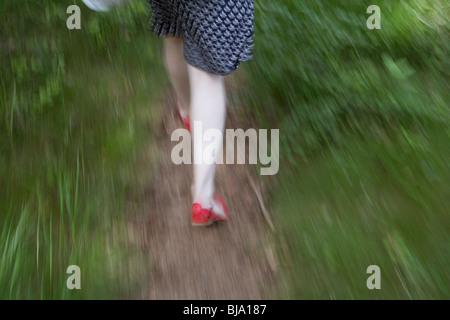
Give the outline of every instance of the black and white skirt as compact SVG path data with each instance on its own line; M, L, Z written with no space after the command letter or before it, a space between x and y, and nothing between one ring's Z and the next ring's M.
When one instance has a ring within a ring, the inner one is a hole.
M254 13L253 0L148 0L152 9L152 29L158 37L169 36L184 37L184 55L188 64L213 74L223 75L228 74L237 68L240 62L251 59Z

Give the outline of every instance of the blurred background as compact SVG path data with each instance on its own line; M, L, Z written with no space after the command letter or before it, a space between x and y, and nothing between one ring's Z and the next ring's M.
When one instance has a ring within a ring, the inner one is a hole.
M449 3L437 0L374 1L296 0L270 1L255 0L255 31L254 60L243 64L231 78L240 84L229 91L229 101L237 101L249 111L260 128L280 129L280 170L275 177L260 177L270 191L264 196L275 226L276 251L282 275L269 298L280 299L450 299L450 116ZM140 189L155 173L158 156L150 151L143 160L139 150L155 143L156 135L151 125L161 122L160 110L151 106L165 100L170 86L160 57L161 43L149 30L149 12L145 1L133 1L105 13L92 12L79 0L1 0L0 8L0 299L105 299L131 296L140 287L139 272L148 262L139 250L114 239L111 234L121 232L127 195ZM90 290L66 290L68 264L83 265L83 282L91 282ZM370 264L381 267L381 290L367 290L365 270ZM381 7L381 30L368 30L366 8L373 3ZM71 3L81 7L81 30L68 30L66 9Z

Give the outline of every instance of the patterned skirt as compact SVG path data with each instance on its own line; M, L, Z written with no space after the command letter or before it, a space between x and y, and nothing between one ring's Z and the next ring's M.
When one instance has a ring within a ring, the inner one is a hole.
M241 61L251 60L254 12L253 0L148 0L152 10L152 29L158 37L169 36L183 37L184 42L184 55L188 64L213 74L226 75L236 69Z

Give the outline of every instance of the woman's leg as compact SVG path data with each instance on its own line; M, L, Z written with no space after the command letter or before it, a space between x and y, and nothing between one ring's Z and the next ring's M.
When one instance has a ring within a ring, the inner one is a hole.
M190 84L191 109L190 118L193 137L194 161L194 170L193 199L195 203L199 203L203 208L210 208L213 204L212 198L214 191L214 179L216 163L214 162L210 164L206 163L203 158L203 152L206 146L217 155L222 145L222 139L213 142L203 140L202 134L209 129L216 129L223 133L224 129L226 113L226 99L224 81L223 76L214 75L188 65L188 72ZM198 127L195 125L201 123L202 128L201 133L197 131ZM195 163L196 158L201 159L201 163Z
M180 112L182 117L190 113L194 153L194 158L202 159L201 163L194 164L194 178L192 191L193 195L193 201L200 204L204 208L210 208L216 205L213 200L214 189L215 163L206 163L203 160L203 152L206 145L209 150L213 149L215 154L219 154L219 151L222 146L222 140L213 142L205 141L201 143L195 143L198 139L202 139L202 133L210 129L216 129L223 133L226 113L225 93L224 80L222 76L213 75L199 69L193 67L186 64L183 53L183 39L172 37L164 38L164 62L172 84L174 88L182 109ZM202 124L202 132L196 132L194 125L196 121ZM216 211L220 216L222 211L218 207ZM208 143L213 143L212 147Z
M164 51L163 53L165 66L172 84L174 88L177 98L181 105L179 107L181 108L180 113L182 117L186 117L189 113L190 105L190 95L189 78L186 64L183 53L183 39L174 37L166 37L164 40Z

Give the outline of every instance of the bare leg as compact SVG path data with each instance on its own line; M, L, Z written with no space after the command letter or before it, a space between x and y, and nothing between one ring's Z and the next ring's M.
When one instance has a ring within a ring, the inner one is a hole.
M183 39L174 37L166 37L164 40L164 51L163 53L165 66L174 89L180 104L182 116L185 116L189 114L190 104L190 95L189 78L186 64L183 53Z
M226 99L224 81L223 76L214 75L188 65L188 70L191 92L191 119L191 128L193 128L193 136L194 160L196 156L202 157L204 146L212 143L216 154L219 154L218 150L222 147L222 140L218 141L207 142L203 141L202 146L195 142L202 138L200 132L196 132L195 122L201 122L203 134L207 129L216 129L221 131L223 136L226 113ZM208 164L203 161L199 164L194 164L194 173L193 196L194 202L200 203L204 207L210 207L212 202L212 198L214 191L214 179L216 163Z

